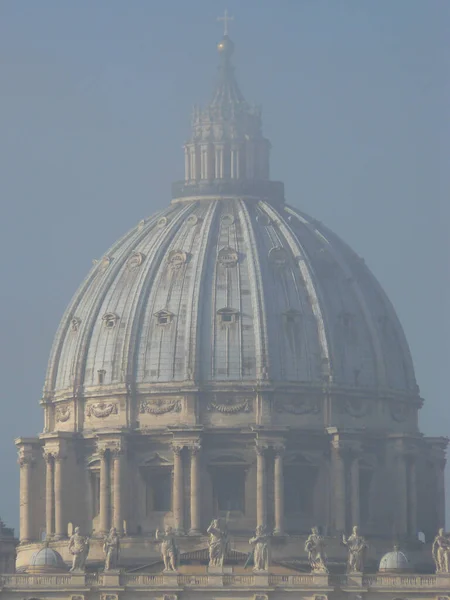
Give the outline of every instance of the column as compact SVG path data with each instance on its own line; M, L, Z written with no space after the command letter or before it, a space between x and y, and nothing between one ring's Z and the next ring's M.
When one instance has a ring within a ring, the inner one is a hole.
M408 498L408 483L406 457L401 450L397 452L395 467L396 465L395 473L397 489L397 493L395 533L399 536L405 536L408 531L408 507L409 503Z
M101 449L99 452L101 458L100 463L100 534L106 534L110 528L110 489L109 458L107 449Z
M284 451L285 449L283 445L278 445L274 447L275 456L274 461L274 511L275 521L274 534L279 535L284 535L284 467L283 463Z
M54 534L54 459L52 453L44 451L44 458L46 462L46 539L50 539Z
M415 457L409 457L407 465L408 473L408 499L409 503L408 518L408 532L411 537L415 537L417 533L417 496L416 473L416 466Z
M336 531L341 532L346 531L346 476L345 461L341 447L338 442L333 442L332 455L332 480L333 494L332 494L334 514L334 527Z
M266 526L267 522L267 506L266 483L266 446L265 446L259 444L256 446L257 460L257 526Z
M185 181L187 182L191 178L190 159L190 149L186 146L184 147L185 159Z
M62 496L63 492L63 458L59 452L54 454L54 487L55 519L55 539L62 539L67 535L64 527L63 514L63 500Z
M436 531L440 528L444 526L445 520L445 477L444 475L445 471L446 459L436 460L435 468L436 486L437 521L436 527Z
M29 542L32 538L31 527L30 490L31 484L31 469L34 462L30 452L29 454L24 448L20 448L18 461L20 466L20 542L24 544Z
M190 454L190 480L191 485L190 490L190 535L197 535L201 533L201 506L200 457L201 445L198 443L193 445L189 448Z
M360 493L359 470L359 456L355 454L351 454L350 479L350 487L351 509L351 526L360 526Z
M182 453L183 445L172 444L174 462L173 475L173 522L175 531L179 534L184 533L184 495L183 474Z
M190 174L191 172L190 179L196 181L197 179L197 167L196 152L196 148L193 144L190 148Z
M123 535L123 521L122 498L122 470L123 452L121 448L115 448L112 453L113 459L113 479L114 483L113 488L113 525L116 529L119 535Z

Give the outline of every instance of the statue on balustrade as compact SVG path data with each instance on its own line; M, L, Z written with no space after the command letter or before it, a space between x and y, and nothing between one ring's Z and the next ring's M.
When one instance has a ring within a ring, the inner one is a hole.
M312 572L317 573L328 573L327 564L327 558L325 550L325 540L319 533L318 529L314 527L305 544L305 550L308 554L308 557Z
M179 560L179 551L172 528L170 526L166 525L163 532L157 529L156 532L156 540L161 543L160 549L164 564L164 571L176 571Z
M342 540L343 544L347 547L348 551L347 570L348 573L363 572L366 555L368 547L367 543L364 537L359 535L359 531L357 526L353 526L352 533L348 538L343 533Z
M211 523L207 530L209 537L209 567L222 567L224 562L225 557L228 551L229 543L227 526L218 519L214 519Z
M103 551L105 555L105 563L104 570L109 571L114 570L118 568L120 551L120 539L115 528L113 527L105 538L103 546Z
M432 549L432 553L433 557L436 567L436 573L450 573L450 534L445 534L444 529L439 529L439 531L433 542Z
M268 571L269 565L270 543L270 536L264 526L258 526L255 532L255 536L248 540L250 544L254 545L253 555L254 571Z
M85 565L89 551L89 537L85 537L80 534L80 528L76 527L72 536L70 537L68 547L69 553L73 556L71 572L85 572Z

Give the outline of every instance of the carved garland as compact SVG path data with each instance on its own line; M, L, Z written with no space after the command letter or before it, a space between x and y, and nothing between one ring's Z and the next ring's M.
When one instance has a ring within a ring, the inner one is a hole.
M107 403L99 402L101 403L92 404L88 406L86 410L86 414L88 417L105 418L113 414L118 414L118 405L115 403Z
M139 411L142 414L149 414L158 415L170 412L181 412L181 403L180 399L173 399L169 400L165 399L156 399L151 401L147 400L141 401Z
M354 398L349 398L345 400L343 408L344 412L355 418L361 418L369 414L370 410L370 405L368 401L364 399Z
M247 399L233 403L224 403L212 402L206 407L210 411L215 411L219 412L223 414L235 414L241 412L251 412L252 409L251 404L251 400Z
M318 414L320 411L320 407L319 403L317 399L303 399L280 399L276 401L276 411L280 413L285 412L298 415L305 414Z

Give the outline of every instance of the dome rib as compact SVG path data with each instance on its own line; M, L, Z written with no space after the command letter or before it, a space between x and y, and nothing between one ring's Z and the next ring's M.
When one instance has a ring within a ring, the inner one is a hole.
M248 254L248 266L250 278L249 284L254 288L251 296L253 304L253 308L254 324L253 329L254 333L255 355L256 379L268 379L270 365L268 351L269 347L268 338L268 327L266 319L267 314L265 304L263 283L261 265L258 253L255 235L251 222L249 211L244 201L239 201L239 208L242 213L245 226L243 229L243 238L247 242Z
M330 250L343 273L345 274L348 281L351 281L349 288L355 296L369 332L369 338L373 349L376 368L376 377L378 385L382 387L386 387L386 372L384 366L383 355L380 342L377 331L363 295L358 284L355 280L351 271L344 260L336 244L332 245L325 235L318 229L309 222L307 226L311 228L313 232L318 231L326 245ZM289 207L288 212L293 215L299 217L295 210Z
M198 325L198 317L202 311L204 287L205 287L206 267L207 262L206 257L207 251L210 245L213 229L212 224L217 216L218 203L211 203L203 217L199 234L200 243L194 258L193 270L195 274L192 293L190 293L186 312L186 323L188 360L185 361L185 377L188 381L189 379L198 380L200 373L199 367L202 363L201 356L202 345L201 344L201 329Z
M264 210L268 216L276 221L288 244L301 273L309 298L309 303L311 307L316 323L321 352L321 368L323 369L326 364L326 374L332 377L332 362L326 322L317 289L313 278L311 264L308 255L300 241L291 230L278 212L270 205L264 203Z

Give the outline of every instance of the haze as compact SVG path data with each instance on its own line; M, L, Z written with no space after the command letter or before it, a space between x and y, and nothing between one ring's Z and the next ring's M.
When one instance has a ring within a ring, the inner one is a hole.
M119 236L170 201L170 182L183 177L182 145L189 132L191 106L209 101L218 61L215 47L223 32L216 18L226 7L235 18L229 32L237 47L234 59L241 88L248 101L262 104L265 133L272 143L272 179L285 181L288 202L327 224L364 257L395 305L409 341L424 402L420 428L428 435L450 435L448 384L450 350L449 203L449 122L450 4L445 0L346 0L276 0L216 1L80 0L76 2L0 0L0 75L1 79L0 146L1 343L0 348L1 387L0 472L3 480L0 513L8 525L18 527L18 470L13 439L20 435L33 435L43 430L43 418L39 402L50 346L64 308L91 266Z

